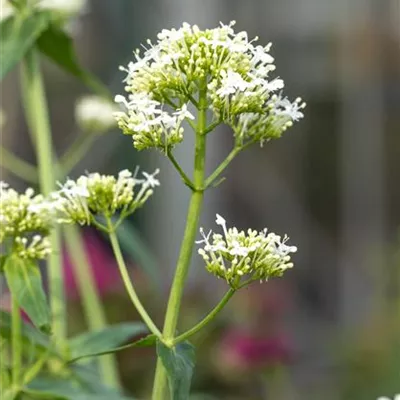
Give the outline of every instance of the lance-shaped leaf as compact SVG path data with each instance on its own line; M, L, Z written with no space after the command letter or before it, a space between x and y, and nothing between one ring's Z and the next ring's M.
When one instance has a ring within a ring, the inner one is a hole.
M190 389L193 372L195 364L195 348L188 342L183 342L171 348L167 347L161 341L157 341L157 354L160 358L167 372L171 398L173 400L185 400L189 398Z
M40 11L24 16L18 16L5 19L0 25L0 80L2 80L5 76L24 56L29 49L34 46L36 40L49 24L50 17L48 12L44 11Z
M96 393L91 393L83 390L78 383L71 380L67 380L51 377L41 377L34 380L24 387L22 391L34 399L46 400L44 399L55 400L132 400L132 398L126 397L112 390L105 389L103 395Z
M51 348L51 343L48 336L35 328L34 326L23 321L22 320L21 332L21 336L24 343L29 343L33 345L37 348L42 350ZM0 336L5 339L10 340L12 335L12 328L11 317L10 313L0 310Z
M75 337L70 340L70 362L76 361L79 359L102 355L115 352L121 349L121 346L130 339L148 332L147 326L139 322L127 322L110 326L95 332L84 333ZM129 347L131 345L128 345L123 348Z
M43 291L42 280L39 268L37 264L30 260L20 258L14 255L7 258L4 267L5 274L8 286L12 295L16 298L19 305L26 313L32 321L34 325L44 332L50 332L50 314L44 290Z
M95 77L83 68L80 66L74 47L73 41L69 35L61 29L55 25L51 23L38 39L37 44L40 51L56 64L67 72L78 78L89 88L99 95L106 97L110 97L110 94L107 88Z

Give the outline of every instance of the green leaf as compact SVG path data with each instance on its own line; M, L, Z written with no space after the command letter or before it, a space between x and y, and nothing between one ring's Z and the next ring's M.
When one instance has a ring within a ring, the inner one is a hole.
M172 348L165 346L161 341L157 341L157 355L161 360L167 372L170 390L171 400L185 400L189 398L190 389L193 372L195 364L195 348L188 342L183 342Z
M8 18L0 23L0 80L2 80L6 75L24 56L29 49L34 46L36 40L49 24L49 12L41 11L23 17L19 16Z
M74 47L73 41L67 33L55 25L49 25L39 38L37 44L40 51L56 64L67 72L80 79L83 83L97 94L109 98L110 94L107 88L94 76L80 66Z
M22 259L12 254L6 261L4 268L8 286L12 295L15 296L21 308L25 311L36 327L45 332L50 332L50 314L44 290L43 289L41 276L39 268L33 261Z
M128 346L141 347L146 347L153 346L157 341L157 337L155 334L151 334L135 342L130 345L126 345Z
M46 378L42 377L34 380L22 390L25 393L34 398L43 400L47 399L52 400L128 400L129 398L121 395L111 390L107 390L103 395L96 393L89 393L83 390L77 383L70 380L64 380L50 377Z
M21 334L22 338L25 343L31 343L36 347L43 350L50 348L51 344L48 336L43 333L30 324L22 321ZM11 317L10 313L0 310L0 336L8 340L11 340L12 330Z
M147 328L143 323L133 322L126 322L107 327L101 331L85 333L71 339L70 342L70 347L71 357L70 362L76 361L79 359L112 353L121 349L119 346L131 338L148 332Z
M4 266L8 256L9 255L3 254L1 255L0 256L0 273L3 273Z

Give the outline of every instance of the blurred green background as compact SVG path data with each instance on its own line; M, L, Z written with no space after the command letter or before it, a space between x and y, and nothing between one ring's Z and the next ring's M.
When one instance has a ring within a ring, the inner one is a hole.
M122 93L124 74L117 68L132 59L132 51L149 38L155 42L157 31L187 22L206 28L237 20L236 31L246 30L250 37L259 36L261 45L273 41L272 55L276 58L277 74L285 80L287 93L292 99L300 95L307 103L304 120L286 133L281 140L268 143L264 148L253 147L240 155L228 169L225 182L207 194L201 224L207 229L213 226L216 211L238 228L270 229L276 232L286 232L300 249L294 258L296 267L282 278L263 285L253 285L236 296L216 323L193 340L200 347L193 390L199 399L367 400L400 392L400 2L396 0L279 0L167 0L130 1L126 0L92 0L83 14L71 27L81 62L103 80L114 94ZM161 168L161 187L146 207L130 219L137 236L126 236L133 279L144 301L161 325L168 291L183 231L189 192L163 156L154 152L135 152L129 138L115 131L101 137L70 176L75 177L87 171L114 172L139 165L146 169ZM43 63L57 153L62 153L79 133L73 117L76 98L88 92L81 84L55 67ZM207 274L199 257L195 254L182 312L181 327L189 327L211 309L225 291L225 285ZM1 85L1 103L8 120L1 133L1 144L30 162L35 162L22 114L17 77L15 71ZM137 395L147 393L153 378L154 352L150 349L135 349L118 355L121 373L127 390ZM109 321L123 321L137 318L119 282L99 277ZM114 272L107 242L91 231L86 231L88 249L99 275L105 272L98 266L109 260L107 273ZM231 146L231 133L222 127L210 137L208 160L210 168L224 158ZM72 332L85 329L79 298L75 296L71 277L69 311ZM178 157L187 169L191 168L192 144L189 137L177 150ZM25 184L1 169L1 177L22 189Z

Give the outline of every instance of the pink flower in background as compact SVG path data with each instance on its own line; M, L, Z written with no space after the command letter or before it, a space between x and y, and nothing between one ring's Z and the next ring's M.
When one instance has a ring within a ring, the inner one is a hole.
M3 310L9 313L11 313L11 307L12 309L11 300L11 295L10 293L7 289L5 292L1 294L0 299L0 310ZM23 321L31 323L31 321L27 314L26 315L25 311L20 308L20 313L23 320Z
M117 265L113 257L112 253L104 242L93 233L89 231L84 231L83 235L84 241L84 245L92 273L100 295L104 295L110 292L114 291L120 287L121 283ZM70 299L75 299L78 297L79 293L77 282L74 273L74 268L72 264L72 261L67 251L64 248L63 255L64 279L64 283L67 296Z
M223 339L218 350L218 358L223 367L238 372L245 372L250 370L278 364L286 363L290 360L292 352L287 339L283 335L278 336L264 337L238 330L230 330Z

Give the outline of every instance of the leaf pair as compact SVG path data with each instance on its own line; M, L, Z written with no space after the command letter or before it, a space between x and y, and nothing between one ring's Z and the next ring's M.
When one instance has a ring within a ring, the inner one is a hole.
M195 348L188 342L181 343L171 348L165 345L153 334L147 336L135 342L124 345L122 344L133 337L147 332L148 330L144 324L135 322L131 323L127 322L108 327L98 332L86 333L80 335L70 340L70 362L75 362L81 359L111 353L132 347L144 347L151 346L156 343L157 347L157 354L160 358L167 372L170 389L170 395L172 400L187 400L189 397L191 381L195 364Z

